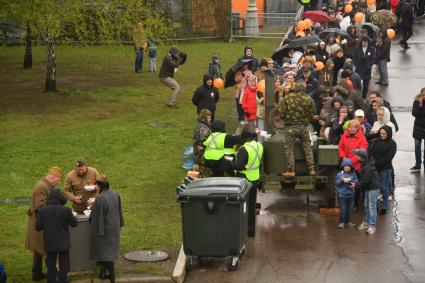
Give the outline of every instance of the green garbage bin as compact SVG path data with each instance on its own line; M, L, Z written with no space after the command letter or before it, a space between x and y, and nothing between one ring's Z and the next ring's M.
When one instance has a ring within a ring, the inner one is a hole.
M217 178L205 178L193 181L186 179L185 184L177 187L177 199L181 206L182 218L183 242L184 251L187 256L208 257L221 257L230 256L227 266L229 270L234 270L237 268L239 257L245 253L245 245L247 240L248 218L248 193L252 185L246 179L231 177L221 177Z

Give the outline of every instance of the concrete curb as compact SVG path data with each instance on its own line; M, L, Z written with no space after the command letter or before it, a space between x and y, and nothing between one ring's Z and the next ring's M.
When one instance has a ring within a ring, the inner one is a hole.
M183 283L185 279L186 271L186 263L187 259L184 252L183 248L183 244L182 243L181 247L176 263L173 273L172 278L173 282L179 283Z

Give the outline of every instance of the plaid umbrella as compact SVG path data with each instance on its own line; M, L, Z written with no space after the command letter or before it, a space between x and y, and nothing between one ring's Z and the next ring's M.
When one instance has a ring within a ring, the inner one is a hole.
M371 14L371 20L373 24L381 28L390 28L396 26L397 18L390 10L379 10Z

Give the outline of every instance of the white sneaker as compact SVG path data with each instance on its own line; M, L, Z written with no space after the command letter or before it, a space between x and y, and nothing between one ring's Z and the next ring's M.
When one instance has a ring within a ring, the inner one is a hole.
M369 227L369 225L363 221L359 226L358 228L359 230L368 229Z
M352 228L356 227L356 224L355 224L351 222L350 222L346 224L345 223L345 227Z
M376 232L376 228L372 226L369 226L369 227L366 232L368 235L371 235L375 233Z
M339 223L338 226L338 228L343 229L344 227L344 223Z

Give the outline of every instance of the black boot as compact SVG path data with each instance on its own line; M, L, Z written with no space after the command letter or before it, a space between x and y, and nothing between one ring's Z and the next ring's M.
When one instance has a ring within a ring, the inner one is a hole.
M104 280L106 279L106 270L105 263L103 262L99 262L98 264L100 267L99 279Z
M111 282L111 283L115 283L115 272L114 263L115 262L111 261L107 263L107 267L106 268L109 274L107 277Z
M46 274L42 273L42 256L35 253L33 255L33 259L32 276L32 280L35 281L40 281L46 278Z

